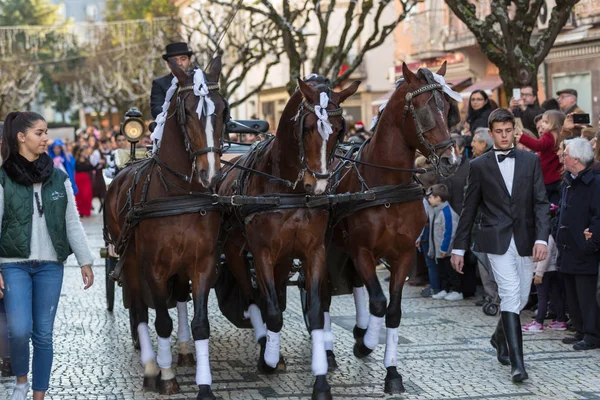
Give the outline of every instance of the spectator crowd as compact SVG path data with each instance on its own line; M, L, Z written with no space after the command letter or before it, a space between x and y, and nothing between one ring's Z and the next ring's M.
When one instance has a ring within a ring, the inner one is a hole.
M548 243L548 258L534 264L533 283L528 308L534 312L532 322L523 324L522 331L527 334L541 334L546 330L571 331L573 335L565 336L564 343L573 345L575 350L586 350L600 348L600 283L598 279L600 259L600 147L596 143L600 134L600 121L590 121L598 125L575 123L576 115L585 113L577 104L577 90L565 89L558 92L555 99L546 100L540 106L535 88L525 86L521 91L521 98L510 100L510 108L515 117L514 136L514 148L537 153L540 164L547 197L550 203L551 233ZM484 91L476 90L470 96L466 117L462 123L453 128L452 135L457 151L462 156L462 163L455 175L444 180L431 173L419 176L429 195L424 203L428 216L428 223L416 244L418 254L415 271L409 284L426 285L420 295L436 300L454 301L475 296L477 279L481 280L485 295L474 304L482 307L489 316L497 313L499 302L498 291L487 255L470 250L466 253L463 274L458 274L450 264L453 243L469 177L470 161L493 150L494 144L488 125L488 118L497 105ZM472 229L472 236L476 237L480 225L477 219ZM422 167L426 161L423 156L416 160L416 167Z

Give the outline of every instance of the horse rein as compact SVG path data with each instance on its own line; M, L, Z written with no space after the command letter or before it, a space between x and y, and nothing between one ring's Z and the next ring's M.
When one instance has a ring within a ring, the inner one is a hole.
M425 106L417 108L416 109L413 103L414 98L425 93L437 91L443 91L443 85L435 83L423 86L412 92L408 92L405 96L405 104L402 118L401 129L403 132L406 119L409 111L414 121L417 133L417 137L420 143L428 150L429 154L427 158L434 167L437 173L438 172L441 158L437 153L438 149L443 153L450 148L454 146L454 142L451 138L440 142L433 145L426 140L424 134L429 130L424 130L423 126L419 119L417 114L419 110L425 108ZM434 93L432 93L426 104L434 97Z
M306 158L304 144L304 121L306 117L312 113L316 115L315 107L305 100L299 106L298 112L295 118L299 121L299 131L298 138L300 162L303 168L300 172L298 179L298 181L302 178L305 172L307 172L312 175L315 179L330 179L333 173L329 172L324 174L313 171L309 166ZM339 143L345 134L346 130L346 121L343 117L343 108L331 101L328 101L336 107L334 110L324 110L329 117L342 117L343 126L337 137L336 141ZM329 166L332 163L336 148L334 147L330 153L327 161ZM303 112L305 108L308 112Z

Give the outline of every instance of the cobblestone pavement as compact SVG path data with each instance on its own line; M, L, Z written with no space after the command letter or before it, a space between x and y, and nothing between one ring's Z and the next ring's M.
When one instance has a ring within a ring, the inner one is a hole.
M525 358L530 379L526 383L518 385L510 383L509 367L499 365L488 342L497 318L487 316L469 300L452 303L420 298L418 289L407 285L403 305L404 312L399 334L399 370L404 378L406 393L401 396L388 396L383 393L384 368L383 363L384 346L380 346L366 359L358 360L352 355L354 310L351 296L334 297L331 312L336 351L339 368L328 376L334 398L355 399L385 398L393 399L473 399L511 398L530 399L600 399L600 350L577 352L560 342L565 332L549 332L525 337ZM121 292L118 288L114 313L106 312L103 259L96 259L96 284L87 292L83 292L80 274L74 259L70 257L65 270L65 279L55 326L55 358L48 398L64 400L117 399L159 399L159 394L145 392L142 388L142 372L138 353L133 348L129 334L128 312L121 305ZM289 288L287 310L284 315L281 349L287 363L287 372L272 376L258 374L255 366L258 349L250 330L238 330L221 315L213 295L210 304L211 341L210 354L215 395L223 399L309 399L313 381L310 365L311 341L303 325L297 288ZM167 399L187 399L196 397L194 368L178 368L177 373L182 392ZM101 218L94 217L83 221L95 252L102 246ZM13 383L11 379L1 378L0 399L8 398ZM385 332L379 342L385 344ZM530 322L530 312L523 320ZM174 317L175 333L177 321Z

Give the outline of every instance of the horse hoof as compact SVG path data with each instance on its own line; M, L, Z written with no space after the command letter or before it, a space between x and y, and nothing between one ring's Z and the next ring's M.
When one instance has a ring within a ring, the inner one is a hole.
M384 392L390 394L397 394L404 393L405 389L403 385L402 377L397 371L396 367L388 367L387 369L388 371L385 380Z
M362 329L355 325L355 326L353 329L353 335L356 342L362 342L363 339L366 333L367 329Z
M353 350L354 356L360 359L364 358L371 354L373 350L366 347L363 342L358 342L354 344Z
M143 384L143 388L150 391L156 392L158 389L158 376L144 376Z
M277 365L275 369L276 369L276 372L286 372L287 368L287 366L283 357L284 356L280 356L280 360L279 360Z
M328 366L328 372L331 372L338 368L338 364L337 364L334 352L332 350L328 350L326 351Z
M332 400L332 397L330 387L326 379L326 375L316 376L315 384L313 386L313 390L311 400Z
M280 359L276 367L272 367L266 364L264 360L264 356L266 344L266 338L264 337L259 340L260 349L261 348L257 365L258 372L269 375L278 372L285 372L287 367L286 366L284 358L280 356Z
M216 398L211 389L210 385L199 385L199 390L197 398L197 400L216 400Z
M182 353L178 354L178 364L177 362L178 367L192 367L196 366L196 365L193 353L184 354L180 354Z
M175 394L180 392L180 389L178 384L175 378L173 378L168 380L164 380L160 379L159 382L159 393L162 395L166 395L164 396Z

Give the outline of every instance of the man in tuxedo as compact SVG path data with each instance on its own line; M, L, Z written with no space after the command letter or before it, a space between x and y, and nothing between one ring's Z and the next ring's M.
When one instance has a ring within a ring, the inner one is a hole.
M162 111L162 107L165 101L167 92L171 85L174 76L172 73L154 80L152 84L150 104L151 102L151 113L154 120ZM170 62L174 62L182 69L186 71L190 68L192 52L188 47L188 43L178 42L169 44L166 47L166 53L162 57L170 68Z
M481 212L481 222L472 250L487 253L498 287L500 299L501 318L491 339L492 346L496 349L499 362L511 366L512 382L521 382L528 378L523 361L523 349L520 313L527 303L533 276L533 262L543 260L547 257L547 244L550 228L549 207L539 160L536 154L514 149L514 137L515 121L512 113L505 109L496 109L490 115L488 123L495 148L472 161L467 184L465 198L453 247L452 265L461 274L464 264L464 252L469 249L472 226L479 208Z

